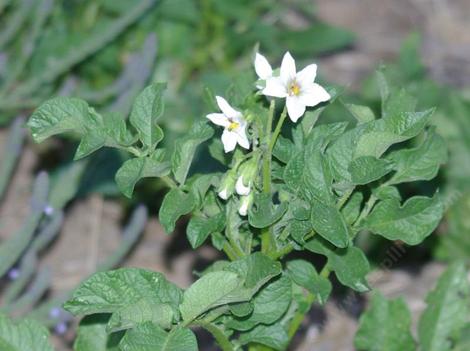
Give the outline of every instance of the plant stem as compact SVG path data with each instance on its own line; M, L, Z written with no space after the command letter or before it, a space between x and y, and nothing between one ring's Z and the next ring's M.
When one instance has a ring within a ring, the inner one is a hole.
M358 226L359 226L361 221L369 214L373 207L375 203L378 199L377 198L375 195L371 195L363 209L359 216L352 226L353 228L358 230L359 229Z
M341 210L341 209L348 200L353 192L354 191L354 187L348 189L342 196L339 200L337 204L338 209Z
M273 150L278 137L282 129L282 127L287 116L287 110L285 106L281 114L275 129L272 135L269 146L269 151L271 155L272 151Z
M274 115L275 109L275 100L272 100L270 106L269 114L266 129L266 133L264 137L265 139L265 148L263 158L263 193L270 193L271 189L271 149L270 149L272 129Z

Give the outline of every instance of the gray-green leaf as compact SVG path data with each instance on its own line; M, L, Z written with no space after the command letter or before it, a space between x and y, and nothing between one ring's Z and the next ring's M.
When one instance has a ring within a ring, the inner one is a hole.
M47 329L36 321L24 319L18 322L14 322L5 315L0 313L0 349L3 351L53 351L53 348L48 340L49 334Z
M165 303L171 306L176 316L179 315L178 307L182 298L182 292L180 288L166 280L162 274L142 269L132 268L123 268L112 271L100 272L95 274L84 282L74 292L72 298L64 304L64 308L74 314L112 313L120 310L125 307L136 303L146 298L151 299L157 303Z
M420 319L418 327L419 340L423 350L430 351L447 351L452 349L452 339L465 324L468 319L470 311L470 288L465 265L463 262L456 262L449 267L439 279L436 288L426 297L427 306Z
M186 193L179 189L175 188L170 190L166 195L163 201L159 211L159 218L160 222L164 228L167 233L171 233L175 229L175 225L178 218L182 216L191 212L194 208L196 204L196 201L194 197L191 193Z
M442 217L443 209L443 205L437 193L433 198L418 196L410 198L402 206L397 198L392 198L381 201L372 211L362 224L363 227L390 240L401 240L410 245L416 245L423 241L436 228Z
M170 332L165 331L156 325L149 322L138 325L135 329L128 330L119 345L121 351L198 351L198 347L196 338L193 332L187 328L178 328L174 329Z
M378 292L374 292L372 299L371 304L367 311L361 316L359 329L355 337L355 347L360 350L375 351L411 351L415 350L415 346L413 338L410 331L411 325L411 314L405 303L402 299L391 300L387 300Z
M166 83L154 83L143 90L137 97L133 105L129 119L131 124L136 128L139 138L146 147L151 150L154 150L157 145L163 138L163 132L159 126L156 123L163 113L164 108L163 97L164 90L166 89Z

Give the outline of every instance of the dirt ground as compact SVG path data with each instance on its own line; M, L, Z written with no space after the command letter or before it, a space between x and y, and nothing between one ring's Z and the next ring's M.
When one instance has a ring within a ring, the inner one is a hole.
M423 56L432 76L443 82L459 86L470 86L470 0L316 0L316 6L319 17L327 22L350 29L357 34L357 43L351 50L322 58L320 64L322 74L327 80L349 86L354 87L381 62L393 59L396 55L403 39L415 29L423 33ZM59 237L41 260L41 264L50 267L53 279L50 294L54 295L71 289L94 270L100 258L113 250L120 237L123 212L119 202L95 195L75 202L67 208L66 219ZM163 272L171 280L183 287L190 285L192 270L218 254L210 248L204 248L194 254L187 245L184 236L169 236L164 233L156 218L156 213L152 213L142 239L123 265L141 267ZM364 306L364 298L351 295L330 302L323 311L317 307L313 310L305 324L303 337L292 350L301 351L317 351L352 350L352 340L357 324L357 306ZM434 283L442 268L439 264L432 264L417 273L404 269L389 271L374 271L369 277L372 285L390 297L403 296L411 306L415 318L424 307L423 295ZM27 215L32 173L37 166L37 157L30 144L23 154L7 196L0 208L0 238L6 238L18 228ZM64 341L71 337L70 333L63 337L54 338L59 350L69 350ZM4 134L0 134L0 148L5 140ZM209 347L202 350L213 350Z

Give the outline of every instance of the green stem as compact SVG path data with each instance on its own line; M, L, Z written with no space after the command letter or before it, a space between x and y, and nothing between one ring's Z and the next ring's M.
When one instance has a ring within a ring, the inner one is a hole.
M273 150L278 137L282 129L282 127L287 116L287 110L285 106L281 114L275 129L272 135L269 146L269 152L272 153L272 149Z
M264 145L263 166L262 170L263 182L263 193L267 194L271 194L271 147L270 149L271 141L271 137L273 121L275 109L275 100L272 100L270 106L268 119L266 127L266 133L264 137L265 142ZM261 236L261 251L264 253L270 252L273 246L271 228L267 227L267 228L262 229Z
M197 322L193 324L196 325L200 326L209 332L213 335L217 343L223 351L233 351L235 350L232 345L231 341L229 339L224 333L222 329L211 323L207 323L202 321Z
M354 187L351 187L353 188L348 189L342 196L339 200L337 204L338 209L341 210L341 209L350 197L354 190Z
M167 176L162 176L161 179L168 187L173 189L178 187L176 183L171 177Z
M355 230L356 228L356 233L359 229L359 227L358 227L363 219L369 214L377 200L378 200L376 196L375 198L375 195L371 195L363 209L359 216L352 226Z

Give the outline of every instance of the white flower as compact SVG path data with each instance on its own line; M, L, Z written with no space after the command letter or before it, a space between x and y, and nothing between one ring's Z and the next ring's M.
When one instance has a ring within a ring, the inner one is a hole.
M236 173L232 171L228 171L225 175L221 182L219 189L218 196L224 200L227 200L232 194L235 186L236 180Z
M238 195L247 195L250 193L251 189L250 184L248 184L248 186L245 185L243 181L243 176L240 176L237 180L235 187L236 191Z
M251 193L250 195L244 196L241 197L239 210L238 211L241 216L246 216L248 212L248 210L251 206L253 201L253 197Z
M286 98L287 111L291 121L296 122L304 114L307 105L311 107L329 100L330 96L326 90L318 84L314 83L317 69L317 64L311 64L307 66L299 72L296 72L295 62L288 51L283 58L280 69L280 77L275 77L269 78L266 82L266 87L261 91L264 95L282 98Z
M212 113L207 115L206 117L215 124L224 127L224 130L221 138L224 146L224 149L226 153L234 150L237 143L245 149L249 149L250 145L246 133L247 122L243 118L241 112L238 111L232 108L225 99L219 96L216 96L217 103L222 113Z
M273 71L271 66L266 58L262 55L258 53L256 53L254 64L256 73L261 80L266 80L272 77L273 75Z

